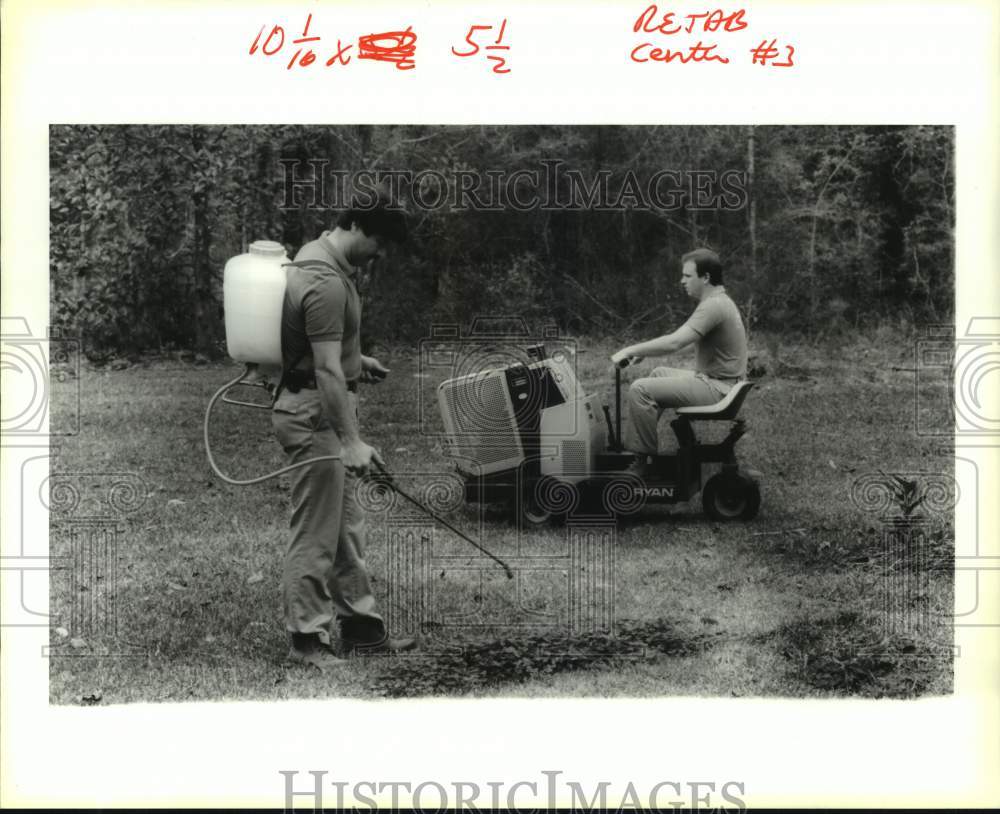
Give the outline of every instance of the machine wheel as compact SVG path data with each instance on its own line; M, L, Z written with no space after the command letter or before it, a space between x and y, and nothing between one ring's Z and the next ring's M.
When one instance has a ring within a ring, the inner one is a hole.
M731 474L723 472L713 476L705 483L702 493L702 503L704 512L714 520L726 521L733 520L749 520L756 516L759 509L761 498L758 482L744 473Z
M559 524L564 523L569 515L573 513L580 501L580 494L576 485L547 476L543 476L539 479L526 484L519 501L517 516L522 527L540 526L551 522Z
M533 495L529 494L522 494L516 505L518 519L522 527L526 528L544 525L553 519L553 513L540 505Z

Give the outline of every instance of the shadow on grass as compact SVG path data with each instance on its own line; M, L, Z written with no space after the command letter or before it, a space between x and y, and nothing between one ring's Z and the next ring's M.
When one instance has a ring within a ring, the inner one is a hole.
M480 689L516 684L565 672L610 666L613 662L651 660L661 655L680 657L692 655L711 647L718 634L691 634L682 632L673 624L663 619L650 622L625 621L616 627L615 634L589 633L569 636L552 633L472 642L435 653L390 660L391 664L377 676L370 689L379 695L393 698L464 694Z
M931 692L950 691L952 653L945 648L929 646L905 635L883 631L876 620L849 611L827 619L796 621L757 638L761 642L772 642L789 664L789 677L817 690L871 698L912 698ZM939 686L944 675L947 687Z

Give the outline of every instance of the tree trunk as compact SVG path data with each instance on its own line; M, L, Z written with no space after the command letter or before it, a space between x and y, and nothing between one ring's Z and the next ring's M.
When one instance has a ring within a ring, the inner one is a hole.
M756 229L756 203L754 182L755 176L755 127L751 124L748 129L747 148L747 182L749 199L748 214L748 223L750 247L750 271L748 283L752 286L757 282L757 252Z
M211 281L211 268L209 254L210 237L207 189L199 183L202 170L197 164L205 133L203 127L191 126L191 140L194 162L191 181L192 185L193 235L191 261L193 280L193 300L191 311L194 319L193 330L195 349L201 352L211 351L215 330L216 318Z
M818 222L818 209L820 201L818 198L814 207L811 225L806 278L809 291L809 311L810 323L814 325L818 301L818 295L815 271L816 245ZM820 200L822 195L821 191Z
M194 224L194 238L192 248L192 267L194 275L194 301L193 305L195 346L197 350L203 352L210 350L214 332L213 328L215 319L213 306L214 298L210 285L211 269L208 255L209 241L207 193L198 191L192 196Z

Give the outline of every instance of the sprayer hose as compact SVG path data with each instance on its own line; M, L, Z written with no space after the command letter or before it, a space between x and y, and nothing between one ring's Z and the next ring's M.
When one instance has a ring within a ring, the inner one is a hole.
M244 486L258 484L277 477L288 472L322 461L341 460L341 455L330 455L320 456L281 468L265 475L249 479L242 480L230 478L219 469L211 450L209 436L209 424L211 413L219 399L230 389L240 383L249 371L249 365L241 374L221 387L211 398L206 409L203 425L203 434L205 449L210 466L216 475L228 484L239 486Z

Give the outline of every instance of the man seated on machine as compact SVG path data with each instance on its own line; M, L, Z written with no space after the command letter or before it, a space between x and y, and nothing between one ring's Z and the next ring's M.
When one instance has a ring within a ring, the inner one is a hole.
M665 408L710 405L722 400L736 383L746 378L747 366L747 340L739 309L726 293L723 283L722 267L718 254L707 249L701 248L683 255L681 283L688 295L699 302L689 319L673 333L623 348L610 357L616 365L639 362L642 358L668 355L696 343L696 370L656 367L648 377L638 379L631 384L627 398L631 420L631 435L626 441L626 447L640 456L630 470L644 474L645 457L658 455L657 423Z

